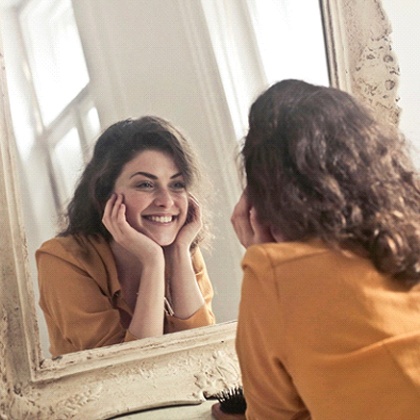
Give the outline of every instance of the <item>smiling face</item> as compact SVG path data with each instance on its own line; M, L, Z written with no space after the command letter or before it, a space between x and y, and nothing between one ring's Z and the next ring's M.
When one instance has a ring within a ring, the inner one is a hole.
M179 231L185 223L188 211L188 194L183 176L170 155L159 150L146 150L136 155L132 160L125 164L115 183L114 193L123 194L126 207L126 218L129 224L138 231L146 235L163 247L173 243Z

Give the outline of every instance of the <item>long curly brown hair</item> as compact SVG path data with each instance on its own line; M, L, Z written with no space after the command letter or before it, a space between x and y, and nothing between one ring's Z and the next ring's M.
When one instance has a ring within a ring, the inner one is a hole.
M316 237L335 247L350 247L371 260L378 270L410 284L420 282L420 189L419 176L410 158L406 141L396 128L382 125L374 119L370 112L348 93L329 87L317 86L298 80L285 80L275 84L259 96L251 107L249 115L249 129L242 151L249 200L256 209L259 220L277 230L288 241L303 241Z
M205 205L207 188L203 188L204 179L197 156L184 135L173 125L168 121L156 116L145 116L137 119L127 119L116 123L107 128L99 137L95 145L92 157L81 176L72 199L69 204L64 219L65 226L58 236L77 235L102 235L108 242L112 237L101 221L105 205L113 191L115 182L121 172L124 165L131 160L139 153L145 150L157 150L170 154L184 177L187 189L197 197L204 217L202 230L192 244L192 248L209 237L209 215Z

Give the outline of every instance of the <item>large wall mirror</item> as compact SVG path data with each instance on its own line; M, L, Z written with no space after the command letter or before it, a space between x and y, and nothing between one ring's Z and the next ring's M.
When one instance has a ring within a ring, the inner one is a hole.
M210 202L213 218L212 231L214 239L209 250L203 250L215 294L213 307L218 323L235 320L239 300L241 248L234 236L229 217L240 191L238 171L235 162L238 142L246 132L248 106L259 92L274 81L289 77L295 77L321 84L329 83L321 10L317 2L308 1L304 12L294 1L218 0L193 1L143 0L2 0L3 41L13 127L18 159L25 231L28 243L28 254L36 301L38 292L34 254L41 243L56 234L58 216L72 193L77 176L89 157L91 148L99 132L114 122L130 117L152 114L169 119L185 132L197 148L214 189ZM48 358L48 338L42 314L36 305L43 354Z
M340 1L336 0L308 1L317 8L297 9L294 1L159 0L155 1L125 0L34 1L4 1L1 20L5 69L2 65L0 213L3 227L0 242L2 257L0 308L0 408L9 418L76 418L97 419L169 404L197 403L240 380L234 349L235 322L225 322L235 320L240 288L240 260L242 253L230 227L229 216L241 189L234 158L238 140L245 134L247 109L255 95L275 80L289 77L302 78L315 83L328 83L355 93L392 121L397 122L396 91L398 69L389 41L390 26L377 0ZM219 325L66 355L56 360L49 358L42 331L38 326L36 283L32 259L34 250L44 240L54 235L57 210L67 199L75 178L64 165L71 162L77 174L98 131L121 118L154 113L171 120L188 134L199 150L216 187L214 223L217 242L205 256L216 291L215 310ZM41 104L37 86L51 83L31 55L48 54L43 33L36 24L43 15L58 33L54 38L74 40L72 29L62 32L60 24L74 20L86 69L75 69L70 65L81 57L59 48L63 65L82 81L74 96L68 83L67 92L57 95L61 82L51 88L54 103ZM26 35L15 28L25 22L35 25ZM309 31L308 16L316 19L317 35ZM23 49L31 35L33 52ZM321 49L315 50L314 41L323 41ZM276 33L267 32L270 25Z

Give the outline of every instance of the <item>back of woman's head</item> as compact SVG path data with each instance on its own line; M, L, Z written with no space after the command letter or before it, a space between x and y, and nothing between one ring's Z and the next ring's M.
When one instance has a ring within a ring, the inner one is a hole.
M129 119L115 123L106 129L100 136L95 145L92 158L86 167L79 181L72 199L67 209L67 226L60 235L78 234L89 235L99 234L109 240L111 236L102 223L102 214L106 203L113 191L115 183L125 164L131 160L139 153L145 150L158 150L170 155L183 175L188 190L197 194L200 181L200 174L196 157L189 143L179 130L169 122L161 118L153 116L147 116L136 119Z
M246 174L249 199L256 209L260 221L279 231L286 240L299 241L317 237L334 246L354 246L371 259L378 269L395 277L413 281L420 278L420 266L417 262L420 254L420 193L418 176L409 159L404 140L394 128L381 126L361 104L347 93L333 88L313 85L297 80L284 80L269 88L252 105L249 116L249 129L242 152Z

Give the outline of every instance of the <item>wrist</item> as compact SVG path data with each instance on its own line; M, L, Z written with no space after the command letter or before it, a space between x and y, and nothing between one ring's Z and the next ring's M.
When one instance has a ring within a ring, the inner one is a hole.
M178 260L179 258L186 257L190 258L190 244L180 243L174 242L174 243L168 246L163 248L164 256L165 254L165 259L176 259Z
M165 264L165 257L164 250L160 246L156 248L152 248L145 250L146 249L141 250L137 253L137 257L141 263L144 267L149 266L157 266L161 265L164 266Z

